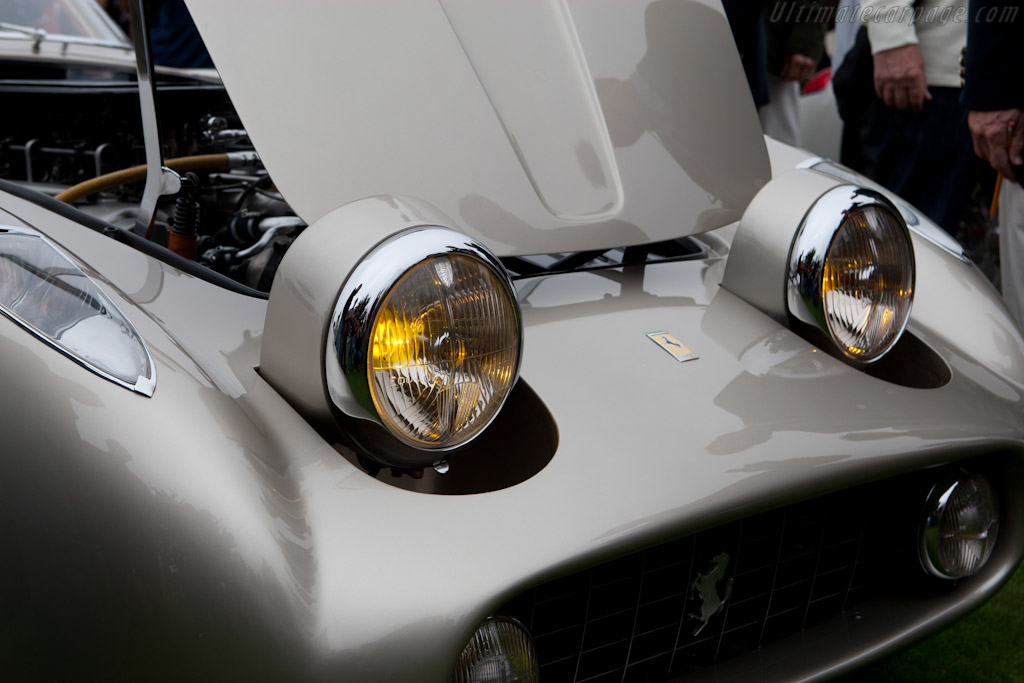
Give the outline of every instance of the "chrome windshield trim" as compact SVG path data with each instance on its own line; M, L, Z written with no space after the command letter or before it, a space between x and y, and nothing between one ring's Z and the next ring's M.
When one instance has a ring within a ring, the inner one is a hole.
M148 346L125 315L76 260L37 230L23 227L0 225L0 314L80 366L113 383L147 397L152 397L156 384L156 368ZM12 266L21 272L33 275L70 296L65 302L76 298L84 308L92 308L91 314L63 318L48 310L34 317L16 309L21 305L31 306L33 297L28 286L18 290ZM20 236L36 239L50 251L53 259L63 267L56 273L40 264L27 262L19 256L13 257L5 252L4 236ZM121 354L107 342L115 338L134 352L134 358ZM49 315L52 325L58 317L60 324L55 326L56 335L40 327L43 315ZM128 363L135 371L118 375L110 368ZM83 287L77 287L58 277L80 277ZM13 301L8 301L9 296L16 293ZM87 356L86 350L91 351L92 359Z
M126 42L50 33L42 29L4 22L0 22L0 31L18 35L2 35L4 39L24 40L33 42L33 52L39 52L41 43L55 43L63 45L65 50L69 45L80 45L118 49L128 51L132 49L132 45Z

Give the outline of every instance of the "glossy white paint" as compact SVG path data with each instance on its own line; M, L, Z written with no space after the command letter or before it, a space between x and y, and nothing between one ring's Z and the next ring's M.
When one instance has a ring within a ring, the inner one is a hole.
M622 211L623 191L608 131L604 123L597 93L567 5L561 0L537 0L533 2L506 2L486 4L471 0L439 0L453 29L541 202L552 215L570 221L612 218Z
M324 368L324 341L340 288L347 276L360 260L387 236L406 229L423 225L450 225L451 219L425 203L402 197L374 197L349 204L332 212L306 230L315 238L298 240L288 252L275 279L266 319L266 332L262 346L260 365L264 377L305 415L315 421L331 422L331 403L325 382L325 370L333 373L332 381L345 384L336 363L329 369ZM368 412L351 397L341 406L347 414L370 419Z
M840 158L843 123L838 112L833 86L830 82L827 86L810 95L802 95L799 99L800 141L801 146L819 156L835 160Z
M828 190L842 184L839 180L805 170L793 170L776 177L757 195L745 214L733 242L731 254L724 278L723 286L785 325L787 313L785 291L790 248L794 237L807 212L817 199Z
M537 123L542 135L516 150L506 131L533 130L528 111L483 86L475 71L508 68L483 42L464 49L447 10L476 12L460 4L354 2L320 23L293 6L267 2L246 7L246 30L268 41L238 40L237 4L198 2L194 12L258 146L285 192L315 222L289 251L269 302L221 290L17 197L0 193L0 222L33 226L81 260L150 345L161 382L150 400L103 381L0 318L0 429L11 447L0 463L4 510L16 512L4 549L41 574L20 579L49 589L44 603L85 636L113 631L124 638L146 631L116 631L112 613L137 610L181 638L160 643L162 660L125 647L141 670L181 654L240 652L233 675L278 677L285 680L445 681L469 633L508 596L534 583L753 511L971 454L1024 448L1024 341L993 290L975 268L916 236L917 294L909 329L951 370L944 386L918 390L873 378L826 355L781 324L782 281L775 264L813 199L840 181L809 170L780 173L806 155L769 144L778 177L751 202L768 164L752 110L739 104L742 79L734 55L706 70L694 57L724 54L722 15L701 2L573 0L538 54L570 56L556 73L571 94L570 113ZM549 409L558 429L559 447L548 467L518 485L480 495L442 496L405 491L352 465L353 454L311 426L328 420L320 364L324 329L338 290L359 257L400 228L433 223L473 231L509 253L632 243L728 224L698 238L708 251L705 259L521 280L526 342L521 375ZM982 575L927 605L901 603L878 619L847 627L847 648L823 658L815 648L781 672L816 675L886 651L979 605L1008 576L1024 551L1016 519L996 561ZM566 147L544 154L543 136L564 128L580 116L605 179L617 168L621 190L582 183L585 164L571 180ZM701 357L679 364L646 336L665 329ZM581 65L589 72L602 112L595 114ZM520 18L558 5L506 9ZM613 150L601 152L602 120ZM599 217L607 198L618 218Z
M485 4L450 0L440 4L418 0L380 3L364 0L318 7L317 20L292 5L263 0L246 4L245 34L268 39L239 40L238 5L227 1L193 3L190 9L244 124L273 177L298 213L310 224L339 206L369 196L401 194L429 202L453 219L452 227L482 241L499 254L543 253L656 241L717 227L736 220L770 173L764 142L722 10L697 1L548 0L527 3L505 0Z
M70 534L95 539L103 566L136 563L186 542L189 551L178 559L179 570L233 586L228 598L250 611L245 633L269 629L276 653L295 664L295 676L327 680L339 675L360 680L445 680L462 643L483 616L518 588L549 576L762 507L988 448L1020 448L1024 386L1024 343L978 271L926 243L919 247L919 295L911 328L950 364L953 379L943 388L921 391L876 380L836 361L719 286L726 260L725 244L710 234L708 260L543 278L522 297L527 340L522 375L549 407L559 430L560 448L546 469L511 489L471 496L435 496L402 491L363 473L328 444L257 374L265 302L221 291L24 202L5 197L5 207L110 276L108 290L152 346L162 383L153 399L142 399L89 374L14 329L0 333L5 355L19 362L2 366L4 431L10 435L38 409L40 377L64 399L48 398L55 420L44 449L26 439L25 460L7 462L8 476L30 477L32 467L55 467L80 480L101 479L104 490L73 494L84 515ZM654 329L665 329L701 355L698 361L678 364L645 336ZM138 520L129 536L149 534L137 547L124 547L124 527L102 530L90 501L103 495L103 513ZM136 270L151 272L150 286L127 297L118 290ZM312 231L303 249L328 248L331 230ZM951 319L950 305L972 318ZM147 521L165 519L157 534ZM313 277L343 278L341 270Z

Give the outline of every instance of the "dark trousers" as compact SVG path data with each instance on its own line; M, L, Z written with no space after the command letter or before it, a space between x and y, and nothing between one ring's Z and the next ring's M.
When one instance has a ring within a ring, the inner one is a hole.
M898 111L875 97L857 121L847 121L844 130L842 162L903 197L951 235L956 235L975 184L981 177L987 167L975 156L958 88L928 88L933 100L926 101L922 112Z

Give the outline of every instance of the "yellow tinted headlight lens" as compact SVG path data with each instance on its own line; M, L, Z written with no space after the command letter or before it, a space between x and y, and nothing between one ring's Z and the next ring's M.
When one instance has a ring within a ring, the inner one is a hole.
M435 449L453 448L471 439L493 419L511 389L517 375L520 336L518 312L512 298L500 275L480 259L457 252L424 259L403 274L386 294L372 323L368 354L367 378L373 404L384 425L401 440L418 448Z
M791 248L786 276L786 300L790 323L799 330L818 329L812 335L816 342L825 341L837 350L841 357L859 368L882 358L899 340L909 319L914 294L915 262L910 232L897 210L886 197L870 189L838 185L819 197L805 217L794 238ZM822 331L828 339L819 339Z
M905 326L910 312L914 283L913 254L903 226L891 212L879 206L868 206L849 212L833 239L824 262L821 287L824 318L830 335L844 355L856 360L869 361L881 356L897 341Z

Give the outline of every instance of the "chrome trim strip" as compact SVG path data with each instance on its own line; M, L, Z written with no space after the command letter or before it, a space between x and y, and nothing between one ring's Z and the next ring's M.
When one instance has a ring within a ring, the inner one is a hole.
M65 51L68 45L81 45L121 49L126 51L132 49L132 45L125 42L92 38L54 33L50 33L43 29L19 25L6 22L0 22L0 31L21 34L16 36L3 36L4 39L18 39L34 42L33 51L38 53L40 49L40 44L44 42L50 42L62 44Z
M786 303L788 315L804 323L821 329L837 347L824 317L822 282L825 261L834 236L848 215L856 210L871 206L882 207L898 219L904 230L908 244L910 240L909 231L898 209L880 192L853 185L841 185L828 190L814 203L805 216L793 240L788 260L786 278ZM903 332L909 319L909 311L900 331L885 350L869 360L860 360L847 357L850 362L863 366L879 360L896 344ZM916 273L912 272L911 281L916 281Z
M830 160L826 158L818 156L813 156L805 159L796 165L795 169L812 169L819 164L828 163Z
M813 170L833 178L856 185L865 186L885 195L895 206L906 223L909 230L955 257L968 264L970 259L962 245L940 228L921 216L917 210L896 194L886 189L862 175L832 160L820 157L812 157L798 164L796 168Z
M86 304L86 297L95 300L99 305L94 315L64 322L71 323L61 329L61 333L65 334L87 320L98 318L111 321L121 328L121 334L136 344L144 359L144 368L137 368L139 374L134 381L128 381L111 373L83 356L76 346L64 343L37 326L0 300L0 314L9 319L44 343L82 367L111 382L147 397L152 397L156 384L156 367L147 345L128 319L76 260L41 233L29 228L0 225L0 243L5 235L21 235L37 239L74 270L74 275L82 277L90 285L92 292L75 292ZM110 350L103 340L95 340L96 330L87 325L78 329L79 334L89 337L93 341L92 348L111 352L110 359L116 355L116 349ZM21 267L32 268L33 264L27 263ZM4 260L0 258L0 268ZM4 273L0 270L0 279Z
M522 358L523 328L517 295L511 279L501 263L485 246L454 230L438 226L423 226L391 236L379 244L362 259L347 278L340 291L329 323L324 351L325 380L329 397L337 408L350 417L371 419L385 426L371 399L368 370L370 337L373 323L388 292L404 273L428 258L456 253L471 256L483 262L498 274L516 313L520 350L510 388L514 386L518 377ZM443 452L466 445L472 438L455 446L434 448L429 450ZM474 437L486 430L486 424Z
M935 484L929 493L925 506L925 514L921 530L919 557L923 569L930 575L937 578L950 580L958 578L942 570L938 547L939 526L949 500L955 490L960 484L960 477L955 477L949 480Z

